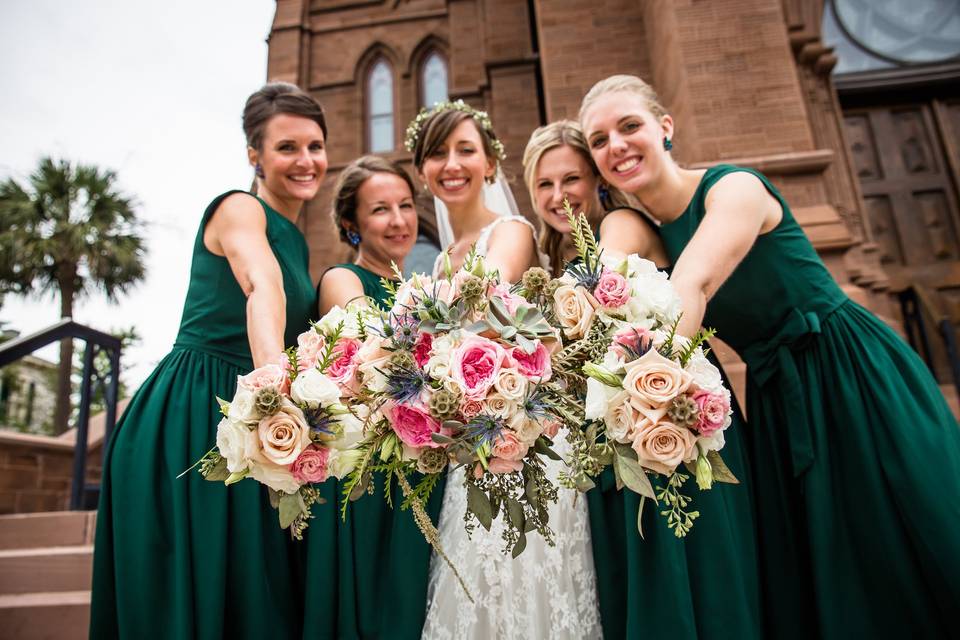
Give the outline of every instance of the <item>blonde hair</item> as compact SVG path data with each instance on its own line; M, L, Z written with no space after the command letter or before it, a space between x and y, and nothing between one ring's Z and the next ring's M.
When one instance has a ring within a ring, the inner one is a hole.
M587 92L582 101L578 116L579 120L582 124L585 111L601 97L610 93L621 92L633 94L642 98L648 110L657 118L661 118L668 114L652 86L637 76L621 74L611 76L598 82Z
M536 171L542 156L548 151L565 146L571 148L583 158L595 176L600 176L579 124L571 120L560 120L538 128L531 135L524 152L522 162L524 169L524 181L528 190L532 204L536 207ZM548 256L552 273L556 276L562 273L564 266L560 248L564 235L546 223L541 216L540 221L539 243L541 251ZM635 208L635 201L618 189L608 186L609 195L606 202L601 202L601 211L587 213L593 223L596 215L613 209L625 207Z

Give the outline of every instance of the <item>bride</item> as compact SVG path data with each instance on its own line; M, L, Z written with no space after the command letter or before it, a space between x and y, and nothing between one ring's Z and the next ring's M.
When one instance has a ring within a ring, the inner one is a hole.
M555 534L555 546L550 546L538 535L530 536L525 550L515 561L502 551L502 522L499 517L488 532L479 526L469 538L463 521L467 500L462 468L452 474L447 486L439 522L440 543L468 584L474 603L469 601L449 566L435 555L431 560L426 620L422 637L428 640L482 638L599 638L601 634L586 501L574 491L561 488L558 502L550 508L550 525ZM518 213L509 190L497 177L504 153L502 143L497 139L487 114L458 101L440 104L417 117L407 130L407 148L412 151L419 177L435 197L441 241L455 271L461 265L472 245L490 268L496 268L505 282L516 282L530 266L543 266L532 225ZM548 476L555 481L563 463L547 461ZM568 452L566 441L559 437L554 447L562 456Z

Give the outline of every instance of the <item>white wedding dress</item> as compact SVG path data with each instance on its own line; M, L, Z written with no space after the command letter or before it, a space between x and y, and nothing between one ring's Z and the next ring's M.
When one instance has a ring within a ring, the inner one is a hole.
M424 640L480 640L587 639L602 638L586 498L574 490L560 488L558 502L550 507L549 524L554 533L555 546L549 546L539 534L532 532L527 535L527 547L517 559L503 553L502 516L495 519L489 532L478 525L470 538L465 531L463 518L467 505L463 467L448 476L438 528L442 547L466 582L474 599L471 604L449 566L434 553L431 560L426 621L422 635ZM483 229L476 243L477 255L486 255L490 236L496 226L505 221L519 221L533 227L521 216L500 217ZM555 483L563 463L547 460L547 476ZM560 435L553 448L563 457L570 451L566 440Z

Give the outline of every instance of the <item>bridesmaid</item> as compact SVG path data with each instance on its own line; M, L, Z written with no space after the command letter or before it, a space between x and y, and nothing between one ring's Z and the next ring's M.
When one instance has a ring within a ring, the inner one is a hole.
M679 332L689 335L702 323L714 327L746 362L749 429L745 430L756 500L763 593L768 637L955 637L955 610L960 598L960 537L953 534L960 517L960 431L936 384L921 360L889 327L845 296L824 266L779 192L759 172L725 164L705 170L683 170L670 156L675 125L650 86L634 76L613 76L596 84L584 98L579 117L594 159L604 180L638 198L649 213L661 223L660 234L674 267L672 278L682 298L684 315Z
M336 561L325 547L326 537L315 540L307 529L307 566L305 638L388 638L419 639L424 622L431 549L414 522L412 511L398 509L403 493L392 483L394 509L385 504L382 477L376 478L375 493L349 505L346 522L339 525ZM365 156L354 161L340 173L333 195L333 217L341 238L357 251L353 263L336 265L324 273L319 288L319 309L322 316L335 305L344 307L352 300L373 304L386 311L388 294L380 279L394 279L393 263L402 271L405 259L417 240L418 220L414 202L414 186L408 174L397 164L375 156ZM425 506L433 522L437 522L442 502L443 478Z
M628 490L617 491L612 471L607 468L597 481L598 487L586 493L603 628L605 638L742 639L761 638L758 575L753 516L742 441L744 428L739 409L735 409L734 423L725 432L724 459L742 484L738 486L717 483L709 492L691 491L693 506L702 515L684 540L676 538L655 506L648 504L643 515L644 540L638 533L639 496ZM625 205L629 200L616 189L603 186L578 123L564 120L536 129L528 142L523 159L525 181L541 224L541 248L549 257L554 276L560 275L567 262L578 258L562 203L567 199L575 211L583 211L599 236L602 250L621 255L635 253L651 260L663 269L669 264L655 225L642 213Z
M103 483L97 522L90 638L293 638L300 634L302 596L296 588L293 550L262 487L251 481L227 488L192 474L176 479L213 445L220 414L214 397L232 398L238 376L266 363L278 361L285 345L293 345L315 310L316 298L308 270L308 248L296 224L302 205L316 195L327 168L325 118L320 104L291 84L273 82L249 97L242 117L250 164L255 167L257 196L234 189L215 198L203 214L194 245L190 281L177 342L132 399L105 454Z

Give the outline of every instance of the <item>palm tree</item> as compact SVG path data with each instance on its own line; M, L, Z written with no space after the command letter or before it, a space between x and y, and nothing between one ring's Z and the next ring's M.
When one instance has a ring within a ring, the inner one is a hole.
M62 317L72 317L74 301L97 290L103 292L111 302L144 278L144 241L139 232L142 224L137 218L132 199L117 190L115 173L92 165L72 164L67 160L42 159L24 187L11 177L0 182L0 293L35 294L59 293ZM67 429L70 412L70 379L73 349L72 339L61 341L55 432L60 433Z

